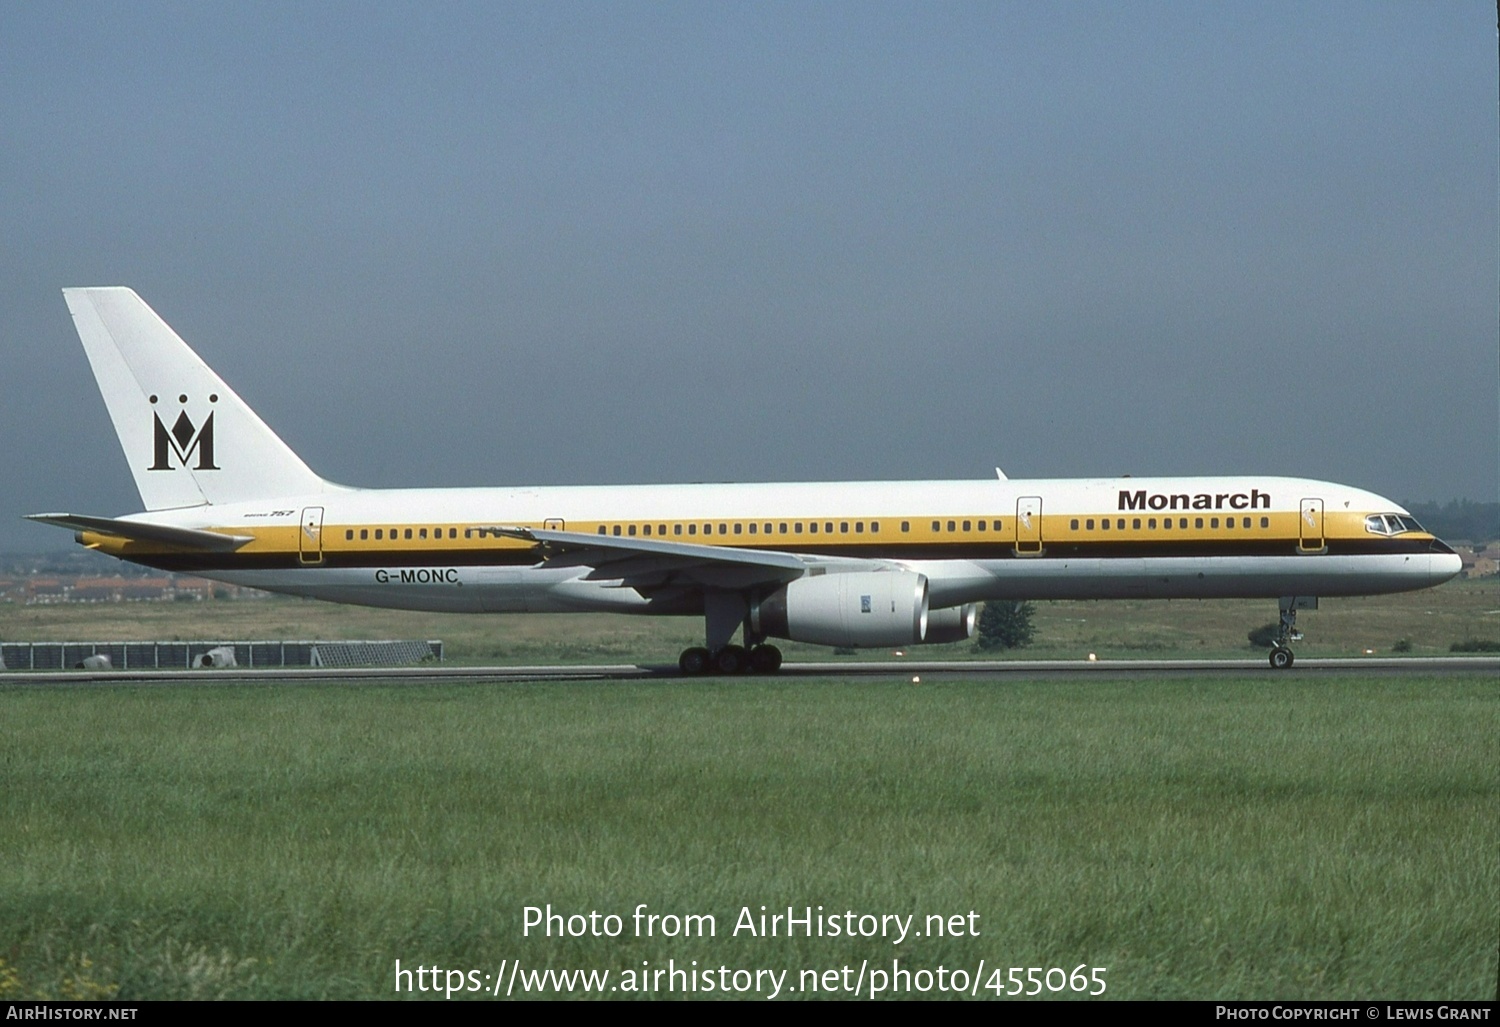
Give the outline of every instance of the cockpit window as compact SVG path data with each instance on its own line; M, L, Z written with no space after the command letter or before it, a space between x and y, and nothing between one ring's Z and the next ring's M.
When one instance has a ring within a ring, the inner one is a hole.
M1365 517L1365 530L1370 533L1391 536L1407 532L1424 532L1425 530L1414 518L1405 515L1389 514L1376 514Z

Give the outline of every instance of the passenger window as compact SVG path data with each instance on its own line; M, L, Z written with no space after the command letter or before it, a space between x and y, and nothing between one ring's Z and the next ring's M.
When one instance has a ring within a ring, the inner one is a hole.
M1078 519L1070 519L1070 529L1075 531L1079 529L1080 523Z
M1225 524L1226 528L1231 529L1235 528L1236 524L1236 520L1234 517L1226 518Z
M931 530L935 533L941 530L939 521L933 520L931 526Z
M607 529L605 525L600 525L598 529L598 534L603 535L607 535Z
M628 535L633 538L637 533L637 526L633 524L628 526Z
M880 529L880 523L877 521L872 521L870 527L871 533L879 533Z
M650 536L652 533L652 526L649 524L645 524L642 529L642 534L645 536Z
M1269 518L1262 516L1260 525L1263 530L1269 527Z
M375 537L378 541L383 539L383 529L375 529Z
M849 522L840 522L840 533L849 533Z
M779 522L779 533L784 534L788 533L788 526L786 522Z
M818 533L819 529L819 525L818 522L809 522L809 533Z
M864 529L864 522L855 522L855 529L856 533L863 533Z
M413 536L413 532L411 528L405 528L404 531L404 538L410 540Z
M419 537L424 540L428 538L428 529L424 527L419 530Z
M688 527L688 534L691 536L696 535L697 531L697 524L689 524Z
M354 533L352 529L348 529L350 530L346 530L346 540L352 540L354 536Z
M1171 518L1163 519L1163 529L1170 530L1173 526L1173 522Z
M803 529L803 522L796 522L793 529L795 533L802 533Z
M972 522L968 520L964 520L962 523L962 531L968 532L972 530L971 527Z
M682 533L682 524L674 524L673 527L673 534L676 536L680 536Z
M1121 530L1125 529L1125 518L1121 518L1117 520L1117 529Z
M612 534L617 537L621 535L621 526L617 524L612 527Z
M993 530L998 531L1002 531L1002 522L999 518L993 521Z
M910 521L902 521L900 530L904 533L908 533L910 529Z
M659 524L657 534L660 536L665 536L667 533L667 526L664 524Z
M1132 530L1139 530L1141 527L1141 518L1134 518L1132 524Z
M978 530L982 532L986 531L986 521L980 519L977 523Z
M1195 522L1194 527L1200 530L1204 525L1203 518L1199 517L1195 518Z
M728 534L728 525L725 523L721 523L719 526L719 534L724 535Z
M1149 518L1147 524L1148 524L1148 528L1153 530L1157 528L1157 520L1154 518Z
M834 522L825 522L825 532L830 534L834 532Z
M1210 527L1215 529L1219 527L1219 518L1215 517L1210 519Z
M1085 520L1085 529L1091 531L1095 529L1095 520L1091 518Z
M757 534L757 523L752 522L748 525L749 533L752 534Z
M1100 526L1101 530L1109 530L1111 526L1111 521L1107 518L1103 518L1105 519L1101 519Z
M743 524L736 522L734 525L734 534L738 535L742 534L743 528Z
M763 526L763 533L769 535L773 533L773 526L771 522L765 522Z
M360 540L368 540L369 534L368 529L360 529Z
M956 521L950 519L947 523L947 531L952 532L956 531Z

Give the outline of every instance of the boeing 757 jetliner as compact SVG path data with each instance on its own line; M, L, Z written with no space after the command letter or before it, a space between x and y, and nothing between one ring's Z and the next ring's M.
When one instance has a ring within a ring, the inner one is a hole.
M771 638L835 646L897 646L962 640L973 635L977 604L985 600L1237 597L1279 599L1282 628L1269 663L1290 667L1297 609L1314 608L1319 597L1389 593L1435 586L1460 572L1460 558L1396 504L1370 492L1322 481L1256 475L1229 477L936 481L376 490L336 485L316 475L130 288L66 288L66 299L147 512L114 517L51 513L31 518L73 530L81 544L129 561L266 590L346 603L419 610L505 613L591 611L701 616L706 644L683 651L678 663L685 674L776 671L782 659Z

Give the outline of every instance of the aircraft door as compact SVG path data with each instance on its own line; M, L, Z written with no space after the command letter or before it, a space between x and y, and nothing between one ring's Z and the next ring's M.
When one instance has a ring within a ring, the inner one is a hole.
M1041 520L1042 516L1042 499L1038 497L1022 497L1017 500L1015 550L1018 555L1039 554L1042 549Z
M302 510L301 527L299 533L299 561L304 564L317 564L322 562L323 558L321 543L321 536L324 507L309 507Z
M1324 504L1322 499L1303 499L1300 506L1299 535L1299 549L1304 552L1321 552L1327 547L1324 532Z

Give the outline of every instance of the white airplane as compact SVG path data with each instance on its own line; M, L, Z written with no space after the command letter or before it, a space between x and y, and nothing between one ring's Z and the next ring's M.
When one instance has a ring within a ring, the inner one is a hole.
M66 288L64 294L147 512L111 518L51 512L30 518L74 530L80 544L129 561L265 590L349 603L420 610L504 613L594 611L702 616L706 645L685 650L678 661L683 673L775 672L782 660L770 637L833 646L880 647L963 640L974 633L977 603L991 599L1279 598L1281 632L1269 660L1276 669L1291 666L1297 609L1316 608L1318 597L1392 593L1438 585L1460 572L1460 558L1393 502L1363 490L1321 481L1269 476L1052 480L995 480L379 490L345 487L319 478L130 288Z

